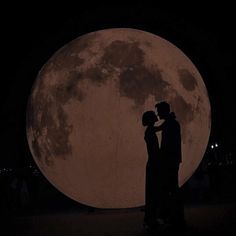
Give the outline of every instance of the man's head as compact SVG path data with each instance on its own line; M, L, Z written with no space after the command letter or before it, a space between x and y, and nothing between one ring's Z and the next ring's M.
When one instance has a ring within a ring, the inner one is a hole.
M157 113L160 119L166 119L170 113L170 107L169 103L168 103L164 101L161 102L156 104L155 106L157 110Z

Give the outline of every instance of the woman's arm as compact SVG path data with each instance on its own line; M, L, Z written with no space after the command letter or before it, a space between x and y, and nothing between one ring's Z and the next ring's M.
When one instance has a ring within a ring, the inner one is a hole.
M154 131L157 132L163 130L163 128L165 124L166 121L164 121L161 125L158 126L154 126ZM171 112L170 115L171 118L175 119L176 117L174 112Z

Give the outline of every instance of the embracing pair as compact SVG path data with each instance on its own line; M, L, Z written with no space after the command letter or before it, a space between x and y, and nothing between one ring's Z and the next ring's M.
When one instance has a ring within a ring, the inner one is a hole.
M147 127L146 129L144 138L146 142L148 157L146 168L145 204L145 209L144 224L147 228L161 224L173 224L177 225L182 223L184 220L184 213L182 201L180 198L178 179L179 166L181 162L181 131L179 122L176 119L175 113L170 111L170 106L166 101L155 104L156 112L152 111L146 111L142 117L142 124ZM156 132L161 131L161 142L160 146ZM162 124L158 126L154 126L158 120L158 116L160 120L164 120Z

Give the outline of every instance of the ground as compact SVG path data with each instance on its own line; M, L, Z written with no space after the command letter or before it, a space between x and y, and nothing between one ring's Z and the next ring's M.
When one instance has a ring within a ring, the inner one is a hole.
M137 209L117 210L96 210L92 212L84 211L68 211L53 213L40 213L23 216L21 215L8 220L12 223L12 227L8 229L8 235L11 235L10 232L12 229L12 235L27 236L30 235L38 236L57 235L57 236L64 235L68 236L73 235L138 235L150 235L144 230L142 225L143 221L143 210L135 208ZM187 225L186 232L180 235L192 236L199 235L236 235L236 203L232 203L225 205L205 205L185 206L185 214ZM158 235L156 232L152 235ZM171 235L178 235L175 233Z

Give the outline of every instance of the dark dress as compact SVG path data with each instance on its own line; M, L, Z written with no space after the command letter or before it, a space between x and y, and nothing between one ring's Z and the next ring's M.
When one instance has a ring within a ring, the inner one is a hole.
M156 219L158 214L159 200L158 196L160 191L161 185L160 186L161 175L160 177L161 171L160 167L159 146L158 140L155 129L154 127L147 127L144 138L146 142L147 149L148 155L148 160L146 166L146 176L145 197L145 213L144 222L148 224L150 224L154 223L155 219Z

